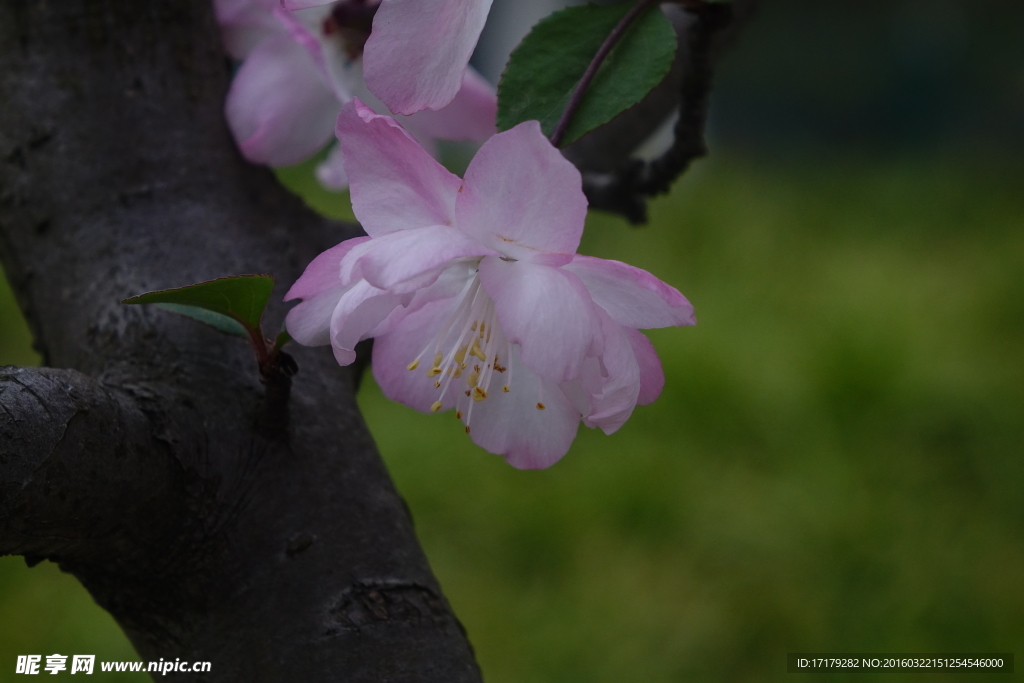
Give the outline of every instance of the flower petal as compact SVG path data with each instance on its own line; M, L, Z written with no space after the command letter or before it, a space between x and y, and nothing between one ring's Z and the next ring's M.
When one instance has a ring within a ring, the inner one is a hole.
M557 383L570 381L578 376L585 358L594 354L595 347L600 344L600 324L593 309L593 304L581 282L574 276L559 269L522 261L512 262L493 257L485 257L479 267L480 279L484 289L494 302L496 313L505 334L512 343L520 345L523 363L543 378Z
M477 444L492 453L503 455L508 463L519 469L541 469L551 466L565 455L576 435L580 420L580 413L555 383L544 381L523 364L514 346L512 356L508 362L512 379L509 392L503 392L492 385L487 398L474 405L469 425L471 438Z
M377 335L374 340L372 363L374 377L385 396L422 412L429 412L435 401L442 400L442 410L449 410L455 406L457 393L462 385L456 386L456 382L450 383L443 398L441 389L435 387L436 377L427 376L431 359L424 361L413 371L408 370L409 365L435 337L442 325L446 323L456 302L451 298L434 301L407 315L390 327L386 333Z
M648 405L654 402L660 395L665 383L665 377L660 359L652 343L643 333L628 327L624 329L632 347L639 367L640 375L640 389L637 400L637 405Z
M460 88L464 71L481 32L491 5L491 0L382 0L373 22L372 32L364 48L364 65L367 85L394 113L409 115L424 109L439 109L450 103ZM290 0L294 2L308 2L312 0Z
M576 255L570 264L563 266L564 270L574 273L586 286L595 303L603 309L618 323L636 329L643 329L696 324L692 305L679 291L660 280L648 272L621 262L580 255Z
M599 390L590 394L590 411L584 418L584 423L589 427L599 427L608 435L618 430L632 414L640 389L640 371L636 357L626 332L631 331L613 321L604 311L599 311L604 339L604 350L600 357L600 364L596 369L600 376L595 378ZM584 387L592 383L585 381Z
M556 265L568 262L578 247L587 211L587 201L582 191L580 172L542 135L538 121L527 121L486 141L468 167L463 186L456 203L457 226L481 243L518 260L531 260Z
M336 131L343 150L345 167L350 182L353 210L366 232L375 237L398 230L438 225L453 225L455 199L462 181L436 162L393 118L376 114L358 99L353 99L338 115Z
M221 30L227 52L236 59L244 59L261 42L279 32L279 26L273 16L273 11L278 4L277 0L214 0L215 14Z
M355 360L354 346L360 341L371 336L375 327L389 315L394 308L408 301L411 296L391 293L374 287L363 280L358 280L341 296L331 318L330 331L331 344L336 358L340 365L347 365Z
M354 248L368 241L369 237L363 236L346 240L318 255L306 268L303 273L287 292L283 300L288 301L298 298L309 298L325 290L341 284L341 262Z
M497 100L494 87L470 67L465 71L460 89L451 103L439 110L425 110L400 119L405 126L418 137L426 137L446 140L483 142L496 133Z
M364 278L373 286L382 289L390 289L401 283L439 268L458 258L483 256L494 253L464 236L459 230L448 226L437 225L422 228L398 231L374 238L352 250L350 257L346 259L341 271L343 280L356 276Z
M330 4L336 0L280 0L281 6L285 9L291 11L298 10Z
M330 190L335 191L341 191L347 188L349 184L347 175L344 166L344 158L340 145L335 144L331 149L326 159L317 166L315 174L321 185Z
M300 344L308 346L323 346L331 343L330 332L331 320L338 303L351 285L343 285L339 280L333 286L318 292L306 298L286 314L285 327L293 339Z
M229 126L244 156L252 162L280 166L298 163L322 148L329 139L339 104L306 51L287 35L279 35L262 42L253 50L237 73L230 87L225 108Z

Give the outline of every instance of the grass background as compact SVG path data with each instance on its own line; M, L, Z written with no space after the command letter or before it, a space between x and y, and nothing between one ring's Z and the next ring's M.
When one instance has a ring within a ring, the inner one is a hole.
M611 438L584 428L566 459L545 472L519 472L472 445L451 416L424 416L385 400L370 379L359 400L387 464L413 511L420 537L446 593L467 628L489 683L728 681L783 680L787 651L1019 651L1024 636L1024 337L1024 168L1004 162L950 158L872 160L832 155L793 163L716 155L679 182L669 197L654 201L650 226L634 230L613 217L591 214L580 252L627 261L650 270L688 295L698 311L698 327L650 332L666 367L666 392ZM134 654L114 623L73 579L47 563L29 570L19 557L0 559L0 681L12 680L16 654L97 654L100 659L130 659ZM0 288L0 363L34 363L26 331L7 290ZM346 215L345 197L310 190L310 203L334 215ZM285 182L308 191L308 166L283 173ZM971 680L972 674L935 674L927 680ZM146 680L111 673L110 680Z

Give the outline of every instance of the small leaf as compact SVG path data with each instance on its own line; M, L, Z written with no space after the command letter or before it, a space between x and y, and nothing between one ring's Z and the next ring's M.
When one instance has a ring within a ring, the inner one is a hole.
M500 81L498 93L499 105L498 130L506 130L526 120L538 119L546 136L550 136L584 73L606 37L635 3L631 1L608 6L588 5L572 7L555 13L538 23L512 54ZM676 48L676 35L670 23L655 5L631 25L599 68L569 126L562 144L568 144L638 102L667 75L671 68Z
M166 303L154 304L159 308L190 317L201 322L208 324L225 333L245 338L249 337L246 327L233 318L198 307Z
M276 338L273 346L274 350L279 350L286 344L294 340L286 329L283 329Z
M124 300L124 304L160 304L163 308L192 317L228 333L246 337L259 336L260 321L274 285L274 279L268 275L247 275L249 276L227 277L179 288L151 292Z

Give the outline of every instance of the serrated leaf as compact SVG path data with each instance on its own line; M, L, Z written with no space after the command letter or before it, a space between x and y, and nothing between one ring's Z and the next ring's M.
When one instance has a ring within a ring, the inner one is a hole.
M250 275L223 278L179 288L150 292L124 300L124 304L160 304L165 308L200 320L230 334L248 337L260 329L260 320L268 302L274 285L274 279L268 275Z
M608 6L588 5L572 7L555 13L538 23L514 51L499 83L498 96L499 103L498 130L506 130L526 120L538 119L545 134L550 136L571 98L576 86L607 36L635 3L623 2ZM599 68L563 139L563 144L568 144L638 102L667 75L672 65L676 48L676 35L670 23L655 5L631 25Z

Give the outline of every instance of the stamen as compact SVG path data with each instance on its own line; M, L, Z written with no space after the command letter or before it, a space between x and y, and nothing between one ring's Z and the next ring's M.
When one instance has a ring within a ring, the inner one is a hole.
M546 407L543 403L539 402L536 404L536 408L539 410L544 410Z
M407 370L412 371L416 369L419 365L419 359L416 359L411 363L407 366Z
M443 405L441 401L435 401L431 406L431 412L437 413L435 412L439 412Z

